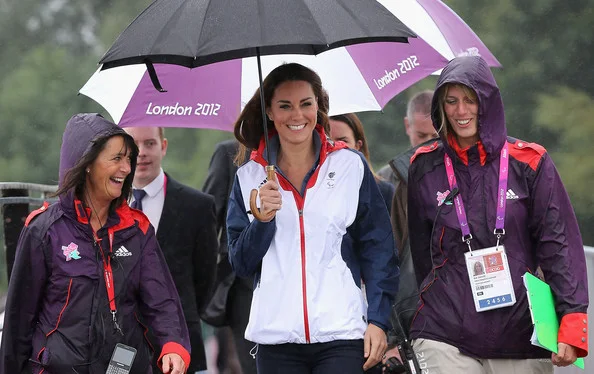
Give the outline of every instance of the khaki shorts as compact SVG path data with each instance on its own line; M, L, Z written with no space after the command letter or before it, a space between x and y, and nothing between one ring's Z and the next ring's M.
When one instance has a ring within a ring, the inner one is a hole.
M417 357L421 370L421 374L451 374L455 373L472 374L553 374L553 366L550 359L475 359L462 354L457 348L451 345L437 341L420 338L413 341L413 347Z

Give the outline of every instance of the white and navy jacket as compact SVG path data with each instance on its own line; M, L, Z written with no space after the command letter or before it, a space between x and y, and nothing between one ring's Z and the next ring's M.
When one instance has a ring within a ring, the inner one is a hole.
M245 334L247 340L262 344L303 343L318 343L340 340L362 339L369 322L387 330L390 324L390 309L398 288L398 269L392 232L386 206L370 170L361 154L346 148L343 142L331 143L319 125L313 133L319 156L299 191L276 169L283 203L272 222L265 223L255 220L249 209L249 194L252 189L258 189L266 179L262 154L263 144L237 172L229 203L227 220L230 262L237 276L256 276L249 321ZM278 136L271 138L271 161L275 161L278 148ZM367 303L361 289L361 278L365 283Z

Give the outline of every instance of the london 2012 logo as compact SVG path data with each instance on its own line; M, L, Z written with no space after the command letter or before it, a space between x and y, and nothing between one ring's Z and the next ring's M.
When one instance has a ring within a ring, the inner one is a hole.
M197 103L195 107L194 106L180 105L179 101L172 105L156 105L152 102L149 101L145 114L149 115L162 116L218 116L221 105L217 103Z
M411 71L420 65L417 56L412 55L407 58L401 61L396 63L397 67L391 70L384 70L385 74L381 77L377 79L372 79L378 89L380 90L398 79L402 75L407 73Z

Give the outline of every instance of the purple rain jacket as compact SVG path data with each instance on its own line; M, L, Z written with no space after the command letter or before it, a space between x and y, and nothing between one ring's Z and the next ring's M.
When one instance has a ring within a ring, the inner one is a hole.
M2 340L0 374L25 373L105 373L107 366L116 343L120 342L138 349L131 373L152 373L150 362L153 352L145 336L148 325L162 349L160 357L168 353L179 353L188 367L190 346L188 333L178 295L155 236L154 229L142 212L131 209L125 203L110 214L104 227L97 232L103 251L109 252L108 227L114 230L112 263L118 321L124 335L114 330L103 274L103 263L98 246L94 245L92 230L83 206L71 193L60 196L60 201L46 208L42 207L30 215L20 236L8 292ZM93 139L107 135L128 135L121 129L98 115L81 114L71 117L64 133L60 163L60 178L62 183L65 174L90 148Z
M528 272L535 273L539 265L555 296L557 313L561 321L559 341L578 347L578 358L587 355L587 316L588 296L586 266L582 240L570 201L551 158L542 146L507 137L502 99L492 74L484 60L477 56L455 58L444 69L438 81L432 104L432 117L435 128L439 129L438 91L445 83L462 83L477 92L479 105L478 120L480 142L467 149L460 149L455 138L442 139L442 144L435 143L418 150L412 159L409 175L408 207L411 250L421 294L410 337L436 340L458 347L463 354L479 358L502 358L513 359L550 357L550 353L531 344L530 340L533 329L522 275ZM477 313L475 308L465 263L466 243L462 242L462 235L454 204L444 204L438 216L438 195L450 189L446 175L444 151L452 158L460 195L463 200L472 236L472 249L496 246L495 225L500 151L507 141L510 155L505 220L505 235L502 239L507 254L517 302L513 306Z

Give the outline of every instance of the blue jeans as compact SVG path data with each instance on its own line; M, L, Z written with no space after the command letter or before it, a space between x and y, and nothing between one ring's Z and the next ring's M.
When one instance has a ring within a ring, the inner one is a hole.
M299 344L259 345L256 357L258 374L362 374L364 361L363 340L338 340L325 343Z

